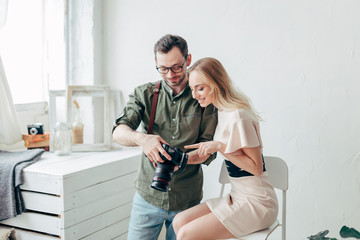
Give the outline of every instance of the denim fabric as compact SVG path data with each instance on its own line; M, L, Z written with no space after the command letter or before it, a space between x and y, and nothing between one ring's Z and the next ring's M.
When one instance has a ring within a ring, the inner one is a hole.
M161 208L154 206L147 202L136 192L133 201L133 206L131 214L128 232L128 240L157 240L165 221L166 233L166 240L176 240L176 236L172 226L173 219L178 212L179 211L167 211Z

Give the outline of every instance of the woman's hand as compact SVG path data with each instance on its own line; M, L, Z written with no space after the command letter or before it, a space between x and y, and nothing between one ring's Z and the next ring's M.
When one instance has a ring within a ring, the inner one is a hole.
M221 142L215 141L210 141L206 142L201 142L196 144L188 145L184 146L185 149L198 149L198 153L199 157L205 156L209 156L209 155L221 150L223 144Z

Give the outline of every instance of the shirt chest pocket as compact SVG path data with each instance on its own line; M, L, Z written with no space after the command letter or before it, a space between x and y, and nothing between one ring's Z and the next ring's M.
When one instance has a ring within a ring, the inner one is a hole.
M187 114L184 114L181 119L180 123L180 127L186 129L191 129L193 130L200 127L201 119L201 114L199 113L191 113Z

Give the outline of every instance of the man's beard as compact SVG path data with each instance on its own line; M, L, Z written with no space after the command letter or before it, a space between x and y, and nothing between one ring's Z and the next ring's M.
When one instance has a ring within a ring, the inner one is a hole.
M174 83L169 80L165 79L167 78L164 79L166 83L170 86L176 87L180 85L185 79L186 78L186 74L184 74L179 80L177 83Z

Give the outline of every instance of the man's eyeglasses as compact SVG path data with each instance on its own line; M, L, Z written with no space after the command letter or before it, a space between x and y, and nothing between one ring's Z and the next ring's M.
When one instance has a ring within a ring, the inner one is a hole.
M180 73L182 70L184 65L187 60L187 56L185 59L185 60L182 65L178 65L171 67L156 67L157 71L161 74L167 74L169 71L170 70L174 73Z

